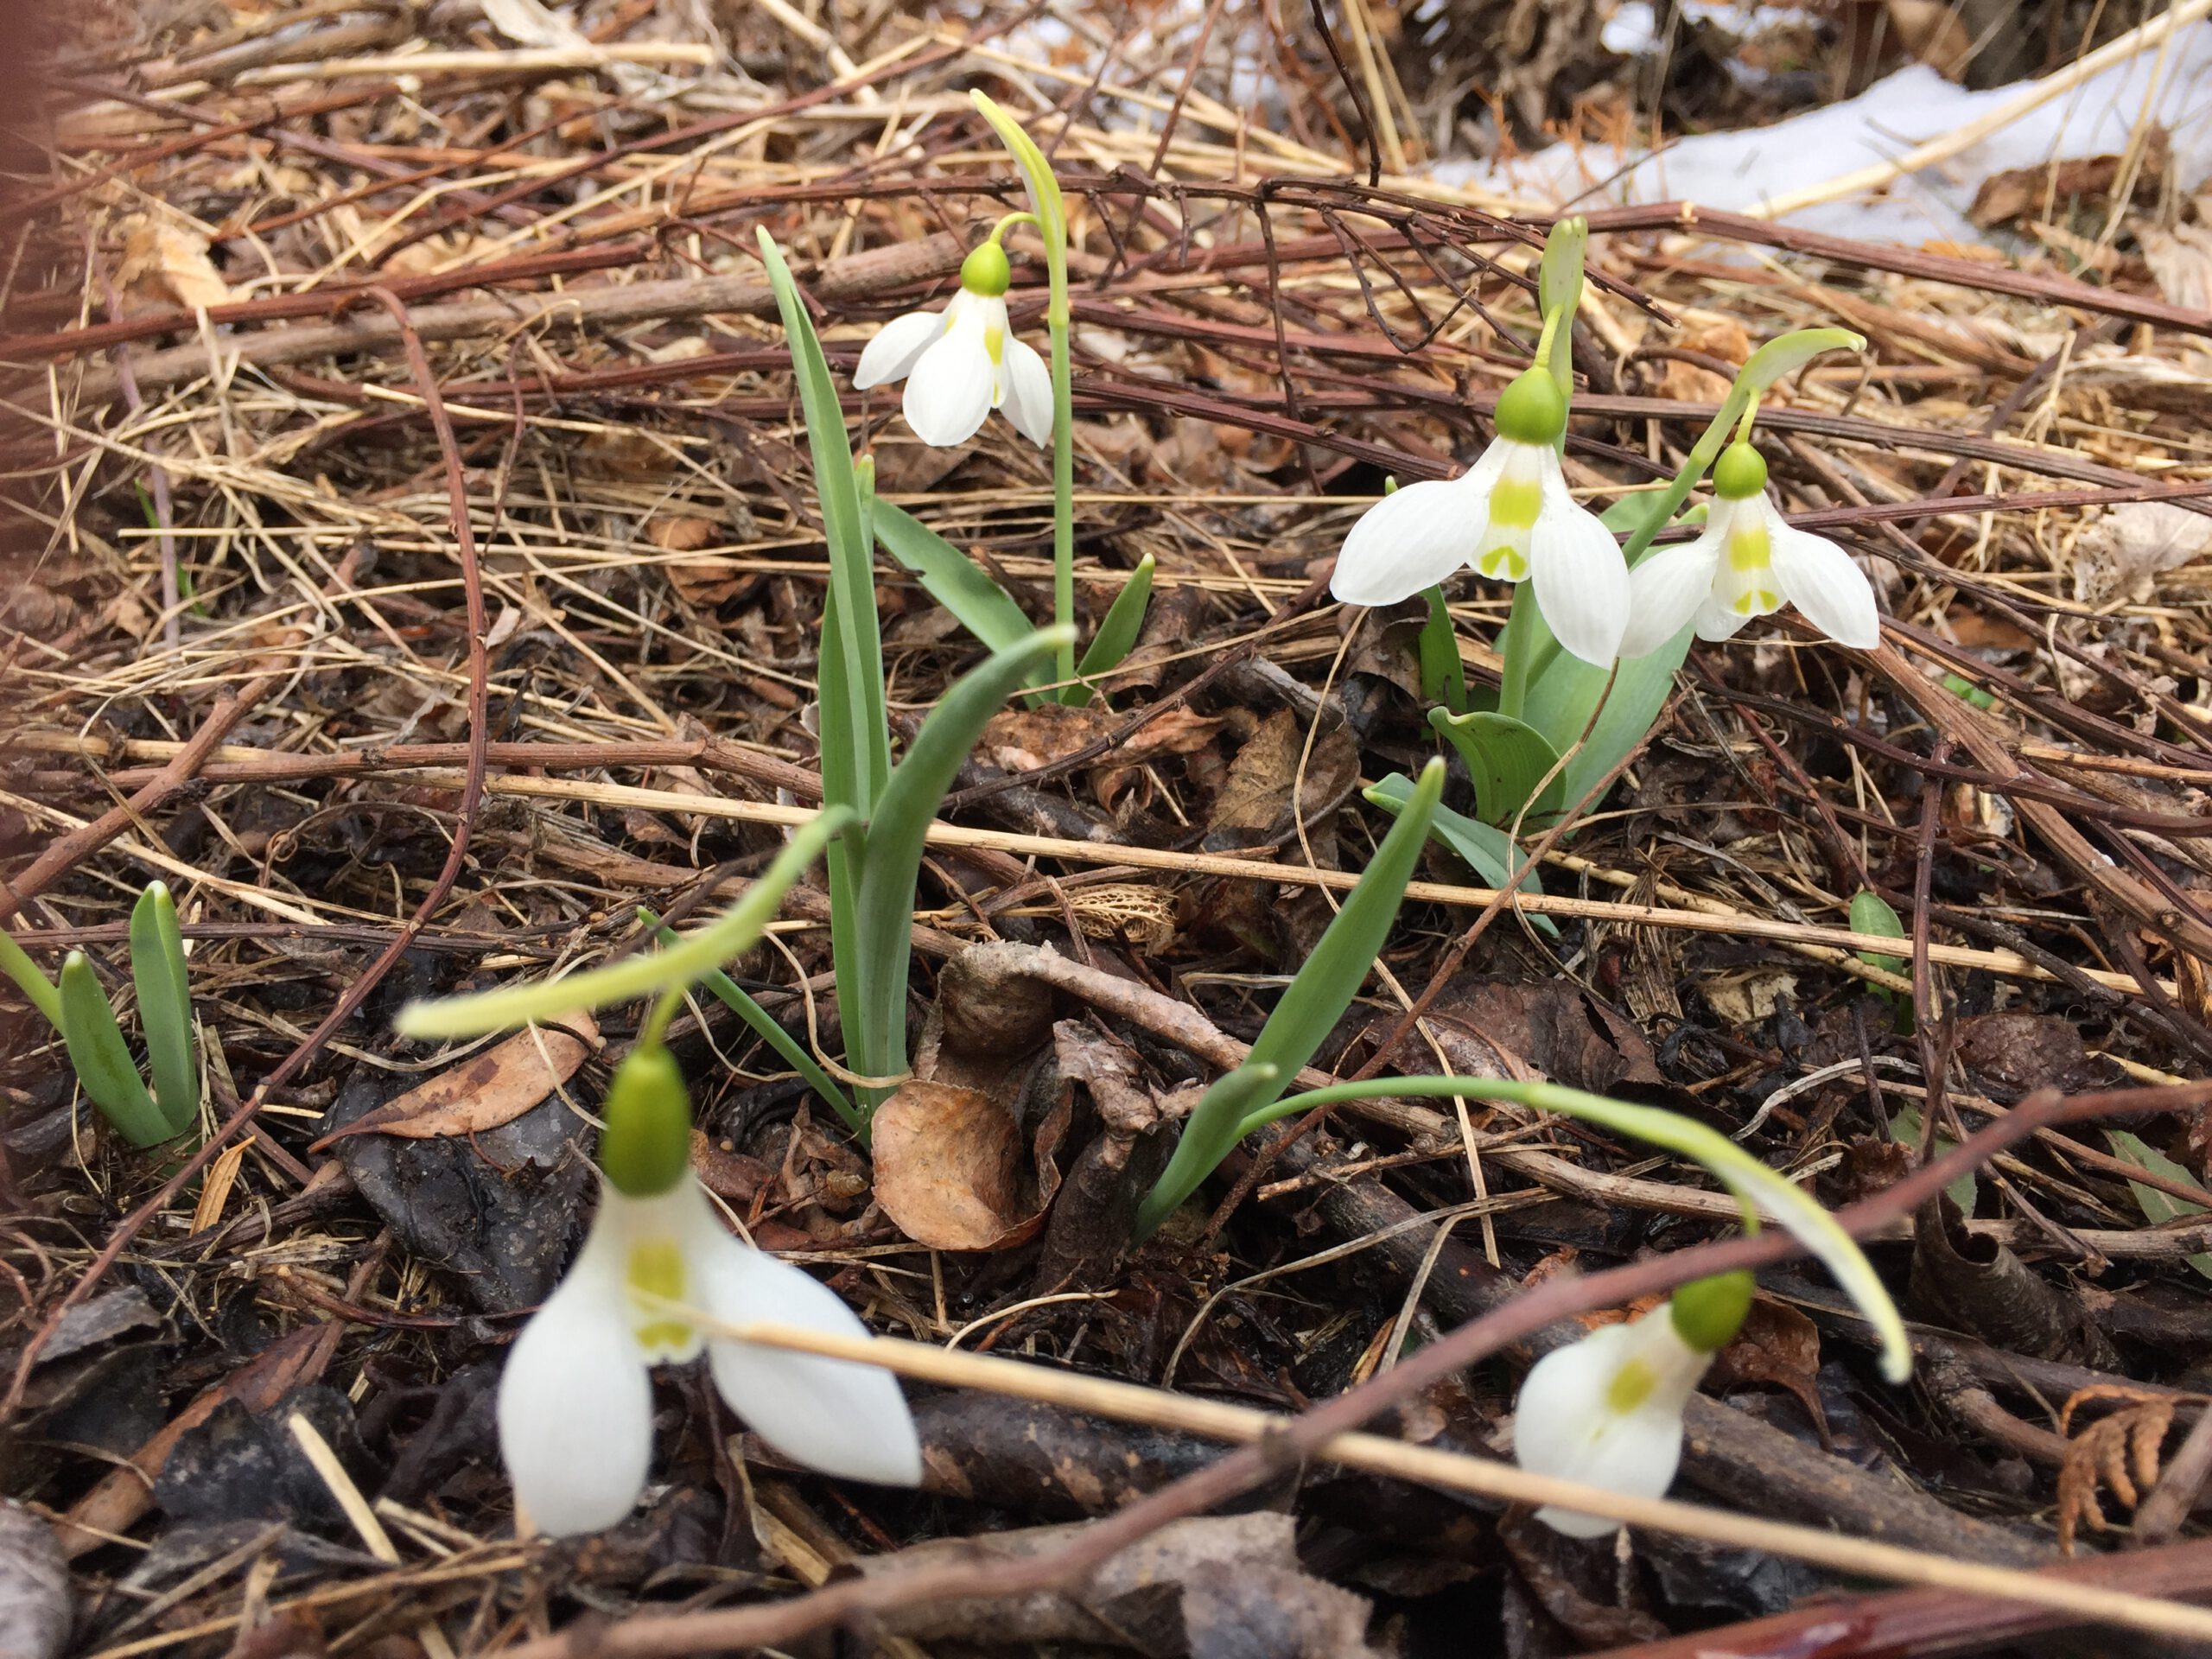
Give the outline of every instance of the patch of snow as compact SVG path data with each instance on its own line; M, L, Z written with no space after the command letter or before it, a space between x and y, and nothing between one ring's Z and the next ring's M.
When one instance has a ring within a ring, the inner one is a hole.
M1978 92L1955 86L1925 66L1913 65L1888 76L1851 100L1802 113L1765 128L1691 136L1653 154L1555 145L1507 163L1445 162L1433 168L1438 181L1555 207L1687 200L1719 210L1746 211L1899 156L2016 99L2031 82ZM2195 189L2212 175L2212 23L2198 22L2177 31L2165 52L2146 49L2053 99L1949 160L1892 182L1880 197L1825 203L1787 215L1789 223L1858 237L1916 243L1933 238L1973 241L1980 236L1964 214L1981 181L1996 173L2120 151L2145 111L2171 137L2171 162L2183 189Z

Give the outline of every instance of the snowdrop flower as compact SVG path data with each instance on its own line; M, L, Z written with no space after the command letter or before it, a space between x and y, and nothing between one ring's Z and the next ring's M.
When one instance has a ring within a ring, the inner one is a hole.
M519 1335L506 1362L497 1401L498 1436L519 1507L543 1533L558 1536L600 1531L626 1518L645 1487L652 1453L652 1404L648 1368L657 1362L684 1363L705 1350L716 1387L733 1410L778 1452L834 1476L912 1486L921 1476L918 1436L895 1379L880 1368L747 1344L702 1332L665 1303L685 1303L728 1325L766 1320L843 1335L866 1335L859 1319L831 1292L799 1269L745 1246L723 1229L690 1166L690 1103L674 1060L657 1044L633 1051L617 1070L605 1107L601 1203L585 1243L566 1278Z
M1705 531L1694 541L1654 551L1630 572L1631 617L1620 649L1624 657L1642 657L1661 647L1694 619L1698 638L1714 642L1728 640L1751 620L1791 603L1811 624L1838 644L1870 651L1880 643L1875 599L1866 577L1837 543L1789 525L1765 494L1768 468L1753 446L1739 441L1725 450L1713 471L1715 496Z
M1683 1286L1669 1303L1634 1322L1607 1325L1538 1360L1522 1383L1515 1425L1515 1456L1524 1470L1644 1497L1662 1497L1673 1480L1681 1453L1684 1408L1713 1357L1741 1325L1753 1294L1751 1274L1737 1272ZM1614 1532L1621 1523L1585 1513L1546 1505L1536 1517L1567 1535L1590 1539Z
M1341 602L1370 606L1393 604L1439 583L1465 563L1484 576L1514 582L1533 579L1537 603L1559 644L1576 657L1602 667L1613 661L1629 618L1628 571L1611 531L1568 493L1555 443L1567 419L1565 403L1548 371L1540 365L1518 376L1497 401L1495 440L1470 469L1455 480L1418 482L1387 496L1362 517L1345 540L1332 582L1332 594Z
M1052 436L1053 406L1051 375L1038 352L1010 334L1005 296L1010 284L1010 264L1002 245L991 238L969 253L961 267L959 291L943 312L915 311L887 323L864 349L853 379L858 391L905 378L904 414L915 434L932 447L956 447L974 437L993 408L1002 408L1018 431L1040 447Z

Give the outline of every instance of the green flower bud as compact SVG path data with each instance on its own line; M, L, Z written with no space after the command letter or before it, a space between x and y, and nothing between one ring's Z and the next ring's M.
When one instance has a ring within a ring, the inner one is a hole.
M1669 1305L1669 1316L1676 1332L1691 1349L1702 1353L1716 1353L1733 1338L1748 1313L1754 1293L1754 1280L1751 1272L1740 1270L1693 1281L1676 1289Z
M995 240L982 243L965 257L960 272L961 285L968 291L985 298L1003 296L1010 286L1010 263L1003 247Z
M1524 372L1513 381L1497 398L1493 418L1498 436L1510 441L1546 446L1555 444L1564 429L1567 417L1567 403L1548 370L1539 365Z
M1742 499L1759 496L1765 491L1769 474L1764 459L1750 443L1741 442L1731 444L1719 457L1713 474L1715 490L1721 497L1731 499Z
M687 1090L677 1064L664 1046L655 1043L632 1050L616 1068L603 1107L605 1126L600 1146L601 1165L607 1179L620 1192L632 1198L650 1198L671 1191L685 1177L690 1166L691 1122Z

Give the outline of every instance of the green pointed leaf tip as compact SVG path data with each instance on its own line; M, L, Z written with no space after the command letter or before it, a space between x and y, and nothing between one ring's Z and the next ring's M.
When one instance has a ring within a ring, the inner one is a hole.
M1564 779L1558 752L1543 734L1524 721L1499 713L1480 711L1456 716L1437 707L1429 711L1430 724L1460 755L1476 790L1477 816L1485 823L1503 826L1516 819L1539 819L1564 805Z
M1904 939L1907 932L1897 912L1878 893L1871 890L1861 890L1852 898L1847 914L1852 932ZM1857 954L1871 965L1895 973L1904 973L1908 964L1899 957L1862 950Z
M1034 632L1032 624L1010 595L973 561L933 530L896 505L880 500L875 504L873 529L875 538L899 564L919 579L924 589L987 648L996 652L1018 644Z
M1049 162L1033 140L1009 112L979 89L970 89L970 102L991 125L1024 177L1033 207L1049 248L1065 249L1067 239L1067 225L1064 200Z
M620 962L552 982L532 982L467 996L408 1003L393 1020L396 1033L414 1039L439 1039L486 1034L602 1006L658 995L673 987L690 985L758 942L790 887L820 857L828 842L855 820L843 808L828 808L797 827L771 866L719 919L668 950L631 957Z
M2152 1174L2194 1188L2199 1185L2189 1171L2132 1132L2107 1130L2107 1139L2115 1156ZM2158 1187L2130 1180L2130 1188L2146 1219L2157 1224L2205 1212L2212 1205L2212 1193L2206 1193L2206 1204L2197 1204L2175 1196ZM2186 1258L2193 1269L2207 1278L2212 1278L2212 1253L2196 1253Z
M1155 563L1152 555L1146 553L1117 594L1077 666L1078 675L1086 678L1105 674L1119 665L1135 645L1145 621L1154 583ZM1089 688L1069 688L1087 701L1090 695Z
M130 924L130 965L158 1109L173 1131L181 1133L198 1115L200 1101L188 967L174 901L164 882L150 882L133 908Z
M1892 1382L1903 1382L1911 1375L1911 1344L1894 1301L1859 1245L1827 1211L1799 1187L1706 1125L1659 1108L1633 1105L1553 1084L1465 1077L1401 1077L1332 1085L1274 1103L1244 1123L1244 1130L1326 1103L1384 1095L1503 1100L1577 1118L1653 1145L1701 1166L1722 1183L1751 1216L1764 1211L1822 1263L1866 1319L1881 1343L1883 1375Z

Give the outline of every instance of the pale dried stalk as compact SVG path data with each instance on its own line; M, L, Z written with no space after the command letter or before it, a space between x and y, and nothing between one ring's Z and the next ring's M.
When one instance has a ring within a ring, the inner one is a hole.
M1708 1541L1791 1557L1832 1571L2031 1604L2115 1626L2167 1636L2212 1638L2212 1610L1927 1553L1673 1500L1642 1498L1528 1471L1513 1465L1355 1432L1332 1437L1318 1451L1326 1460L1445 1489L1533 1505L1556 1505ZM704 1331L771 1347L873 1363L916 1380L970 1388L1241 1444L1260 1444L1281 1430L1290 1420L1255 1409L896 1338L849 1337L772 1324L727 1325L693 1309L683 1315Z

